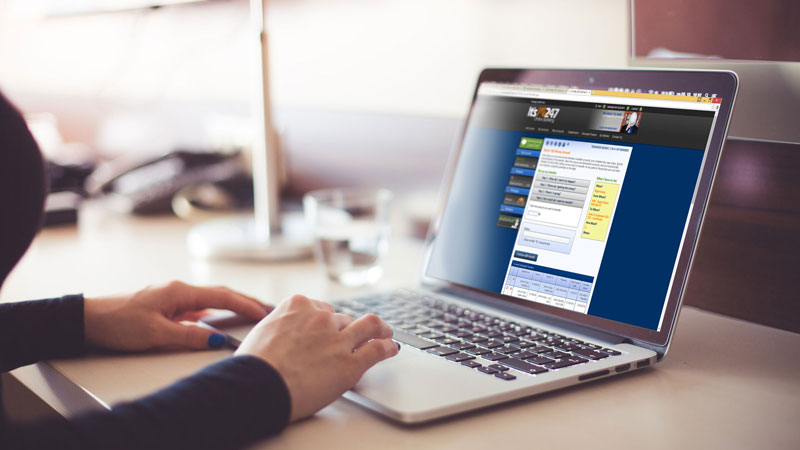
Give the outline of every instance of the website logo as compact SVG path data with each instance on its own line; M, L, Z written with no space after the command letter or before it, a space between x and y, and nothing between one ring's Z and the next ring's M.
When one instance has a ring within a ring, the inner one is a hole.
M555 108L543 106L539 107L530 106L528 109L527 116L531 118L538 119L551 119L552 122L556 118L560 111L560 108Z

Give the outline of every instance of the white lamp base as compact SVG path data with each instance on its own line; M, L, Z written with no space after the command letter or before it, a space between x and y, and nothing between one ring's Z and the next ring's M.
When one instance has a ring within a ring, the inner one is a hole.
M187 242L190 253L195 257L205 259L243 260L252 261L277 261L306 258L312 255L312 240L311 233L301 213L284 213L282 217L282 234L273 233L268 240L264 240L256 230L253 216L219 219L195 225L188 233Z

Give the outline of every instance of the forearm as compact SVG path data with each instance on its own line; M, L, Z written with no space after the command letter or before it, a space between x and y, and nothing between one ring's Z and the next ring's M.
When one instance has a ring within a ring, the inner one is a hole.
M45 359L72 357L82 354L84 350L84 336L83 299L82 295L71 295L60 298L34 301L6 303L0 304L0 373Z
M7 449L38 448L96 449L107 448L131 449L152 448L191 449L236 449L279 432L287 425L290 414L290 400L287 388L277 371L261 360L251 357L235 357L211 366L196 374L154 394L137 401L118 405L111 410L87 414L68 422L45 422L9 429L0 438L0 448Z

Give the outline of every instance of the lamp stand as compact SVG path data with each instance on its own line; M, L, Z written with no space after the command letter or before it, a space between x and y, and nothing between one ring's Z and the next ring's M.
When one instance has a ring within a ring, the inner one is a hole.
M250 0L250 17L254 34L258 39L257 45L253 46L254 98L253 114L256 131L252 145L252 166L254 189L254 216L220 219L200 224L191 229L187 238L189 250L196 257L211 259L232 259L273 261L307 257L311 255L311 235L300 213L281 215L280 197L282 166L281 149L272 123L268 64L268 46L266 29L265 8L266 0Z

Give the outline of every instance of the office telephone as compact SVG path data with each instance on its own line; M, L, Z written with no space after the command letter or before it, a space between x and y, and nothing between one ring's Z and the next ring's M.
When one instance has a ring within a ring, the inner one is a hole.
M127 213L140 214L156 214L170 211L173 196L183 188L204 183L221 183L229 190L233 191L238 203L252 205L252 180L244 169L239 153L213 153L178 150L145 162L123 169L112 163L104 167L99 167L87 182L87 191L94 197L103 197L113 209Z

